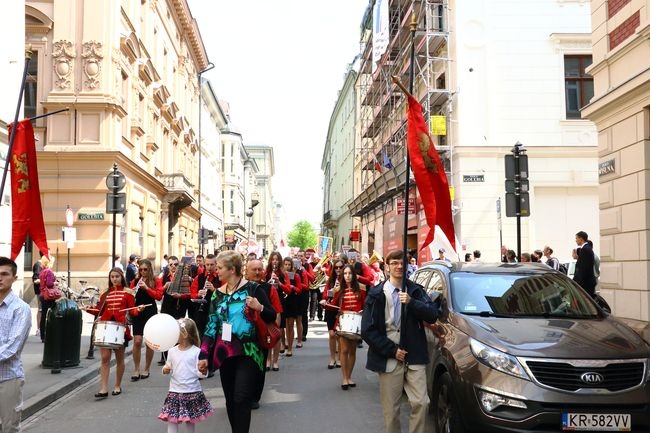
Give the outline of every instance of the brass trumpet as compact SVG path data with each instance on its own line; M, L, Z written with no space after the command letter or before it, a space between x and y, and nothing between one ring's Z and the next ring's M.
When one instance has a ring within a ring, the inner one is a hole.
M383 262L383 259L381 255L375 250L373 250L373 253L371 257L369 258L368 263L370 265L374 264L376 262Z
M316 289L325 283L327 276L322 270L319 270L319 274L316 276L314 281L310 284L309 289ZM331 253L325 252L324 256L320 260L315 267L321 266L328 261L331 257Z

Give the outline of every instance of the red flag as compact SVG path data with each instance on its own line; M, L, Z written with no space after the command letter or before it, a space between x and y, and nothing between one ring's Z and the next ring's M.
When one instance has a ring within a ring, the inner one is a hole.
M455 236L449 187L444 168L430 136L422 114L422 107L413 96L409 96L408 105L408 121L407 140L412 170L414 174L417 187L422 199L429 232L420 250L429 245L434 240L435 226L438 224L455 250Z
M382 171L381 166L376 156L374 155L373 154L374 166L375 170L379 172L380 174Z
M29 233L33 241L43 253L48 254L47 238L44 225L39 186L35 144L33 128L30 119L19 122L16 130L14 143L10 155L10 164L12 207L12 232L11 259L14 260L18 256ZM8 134L11 134L12 123Z

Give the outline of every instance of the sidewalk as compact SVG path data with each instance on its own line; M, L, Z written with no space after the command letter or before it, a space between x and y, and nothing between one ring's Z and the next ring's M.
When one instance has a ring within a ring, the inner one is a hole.
M82 329L80 363L77 367L63 368L59 374L52 374L50 368L42 368L41 364L43 357L44 343L41 343L40 337L35 335L36 327L36 308L32 308L32 326L29 337L22 352L22 358L25 375L25 382L23 390L23 410L22 419L24 420L66 394L70 392L82 384L91 380L99 375L100 359L100 351L95 347L94 359L86 359L89 347L93 316L82 311L83 328ZM131 353L131 344L126 351L127 358ZM127 370L130 359L126 358ZM113 355L112 360L113 365L115 360Z

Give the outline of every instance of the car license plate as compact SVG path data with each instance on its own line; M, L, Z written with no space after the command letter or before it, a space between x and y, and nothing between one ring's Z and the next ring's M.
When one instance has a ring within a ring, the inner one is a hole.
M631 431L631 414L616 414L572 413L562 413L562 429L566 431L578 431L582 430L599 431Z

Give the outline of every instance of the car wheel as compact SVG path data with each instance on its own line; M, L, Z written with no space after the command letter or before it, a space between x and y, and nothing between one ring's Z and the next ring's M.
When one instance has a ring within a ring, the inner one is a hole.
M466 432L460 420L460 416L459 405L453 385L452 379L449 373L445 372L439 378L434 381L433 388L433 411L434 423L437 433L464 433Z

